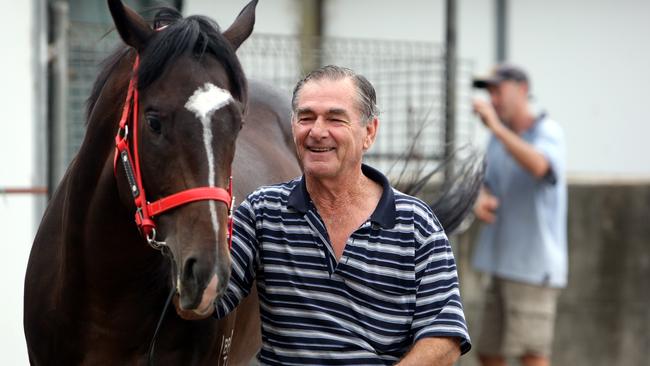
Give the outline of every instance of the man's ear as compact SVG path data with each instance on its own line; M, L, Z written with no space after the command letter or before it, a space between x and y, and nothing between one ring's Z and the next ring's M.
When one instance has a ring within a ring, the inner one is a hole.
M374 142L376 138L379 126L379 121L377 117L373 117L371 121L367 122L365 128L367 133L363 144L363 150L366 151L371 147Z

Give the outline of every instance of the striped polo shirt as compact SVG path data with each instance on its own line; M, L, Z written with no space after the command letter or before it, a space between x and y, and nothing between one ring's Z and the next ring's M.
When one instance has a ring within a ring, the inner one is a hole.
M248 293L255 279L259 295L262 326L262 348L258 357L261 364L270 365L387 365L397 362L415 342L426 337L459 337L463 354L469 350L470 343L459 293L456 265L448 240L440 224L428 206L420 200L393 189L384 175L364 164L362 170L367 177L382 185L383 192L375 211L348 239L341 258L337 261L323 221L309 197L303 177L281 184L263 187L254 192L240 205L235 214L235 233L232 250L232 274L226 293L217 303L216 317L221 317L233 310Z

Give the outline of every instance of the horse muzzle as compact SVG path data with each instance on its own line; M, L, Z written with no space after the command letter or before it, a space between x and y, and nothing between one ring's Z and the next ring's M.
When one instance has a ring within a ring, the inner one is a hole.
M178 277L176 287L180 302L180 307L184 310L195 310L200 313L206 309L223 294L229 280L230 272L222 270L223 266L221 262L217 267L212 266L208 267L199 259L190 257L185 260Z

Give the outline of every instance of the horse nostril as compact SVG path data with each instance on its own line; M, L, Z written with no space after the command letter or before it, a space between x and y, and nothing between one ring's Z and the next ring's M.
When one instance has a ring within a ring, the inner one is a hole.
M183 279L186 280L190 280L194 279L195 280L198 274L198 270L197 259L194 257L191 257L187 258L183 267Z
M212 274L211 266L205 261L196 256L191 256L186 259L183 268L181 281L185 283L185 285L189 285L193 287L197 286L199 287L203 285L208 282Z
M201 263L198 257L192 256L186 258L183 265L178 287L181 303L181 307L184 309L193 309L197 307L201 299L200 287L202 279L201 268Z

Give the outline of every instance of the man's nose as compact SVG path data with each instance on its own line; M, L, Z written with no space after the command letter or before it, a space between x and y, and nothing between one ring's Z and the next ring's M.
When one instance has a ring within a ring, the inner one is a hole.
M326 136L328 132L328 131L325 119L321 117L318 117L315 121L311 129L310 128L309 136L315 138L322 138Z

